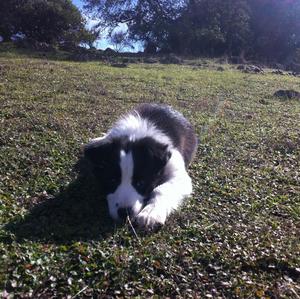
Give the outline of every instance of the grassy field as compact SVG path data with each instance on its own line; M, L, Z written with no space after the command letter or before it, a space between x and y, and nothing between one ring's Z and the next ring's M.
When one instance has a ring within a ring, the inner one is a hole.
M197 65L130 64L127 68L112 67L102 62L69 62L22 56L1 51L0 56L0 283L0 298L58 298L125 297L138 296L142 298L155 296L216 298L300 298L300 102L295 100L282 101L272 96L276 90L284 88L300 89L300 78L286 75L262 74L247 74L234 70L234 66L224 65L225 71L217 71L215 63L200 60ZM154 233L133 232L129 224L117 227L108 217L104 199L99 195L92 179L78 174L81 145L105 132L120 114L142 102L168 103L179 110L193 123L199 136L200 144L196 158L190 169L194 187L194 194L183 206L180 212L175 212L162 229Z

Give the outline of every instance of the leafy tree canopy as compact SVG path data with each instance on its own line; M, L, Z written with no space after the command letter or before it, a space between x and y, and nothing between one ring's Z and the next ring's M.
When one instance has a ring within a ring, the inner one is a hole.
M246 54L255 58L281 60L295 52L300 46L300 0L182 0L178 1L172 0L85 0L86 8L91 12L95 14L102 20L100 25L108 27L112 30L121 23L126 23L128 27L128 34L131 39L144 42L146 49L151 48L152 53L154 47L160 51L200 55L220 55L225 54L233 56Z
M72 4L71 0L12 0L8 1L2 1L0 5L0 34L5 40L9 40L13 34L23 34L28 39L51 44L56 43L62 44L67 43L77 44L83 42L91 44L91 40L95 39L99 36L94 32L90 32L85 29L85 21L77 7Z

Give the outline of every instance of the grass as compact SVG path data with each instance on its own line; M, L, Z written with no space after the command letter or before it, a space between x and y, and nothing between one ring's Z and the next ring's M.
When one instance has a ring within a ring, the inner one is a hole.
M0 297L32 298L65 298L153 296L219 298L300 298L300 164L300 101L280 101L272 96L277 89L299 89L299 78L270 74L246 74L235 70L233 66L225 65L225 72L217 71L208 64L204 68L186 65L131 64L126 68L115 68L101 62L77 62L60 61L0 51L0 176ZM162 229L154 233L137 232L137 239L129 224L117 226L108 218L104 199L99 195L92 179L78 174L80 167L80 147L90 139L106 131L119 115L141 102L168 103L185 114L196 128L200 142L198 153L190 169L194 187L194 194L183 206L180 212L175 212Z

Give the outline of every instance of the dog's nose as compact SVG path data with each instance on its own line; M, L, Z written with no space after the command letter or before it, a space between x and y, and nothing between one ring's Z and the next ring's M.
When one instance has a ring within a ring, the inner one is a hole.
M118 215L120 219L124 219L128 216L131 216L132 214L132 209L130 208L119 208L118 211Z

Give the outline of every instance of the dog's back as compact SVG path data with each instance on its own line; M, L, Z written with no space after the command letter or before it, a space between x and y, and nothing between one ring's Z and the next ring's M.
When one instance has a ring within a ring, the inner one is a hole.
M186 168L193 158L197 147L197 138L194 131L193 127L191 125L183 115L169 106L164 105L150 104L143 104L138 106L135 110L141 118L145 119L152 123L157 129L170 138L172 144L181 154L183 156Z

